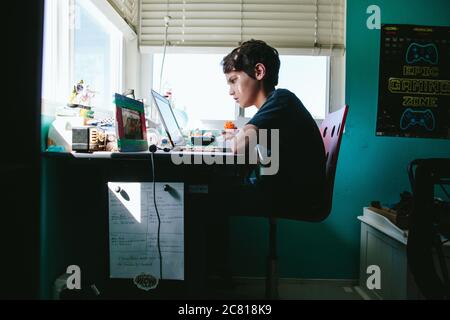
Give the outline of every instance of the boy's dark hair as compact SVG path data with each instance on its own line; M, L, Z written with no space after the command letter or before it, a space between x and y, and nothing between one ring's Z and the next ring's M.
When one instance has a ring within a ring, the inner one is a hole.
M255 79L255 68L256 64L260 63L264 65L266 69L266 75L262 81L265 89L266 93L270 93L278 83L278 76L280 67L280 63L278 51L264 42L264 41L252 39L243 43L238 47L236 48L222 60L223 72L228 73L232 71L243 71L252 78Z

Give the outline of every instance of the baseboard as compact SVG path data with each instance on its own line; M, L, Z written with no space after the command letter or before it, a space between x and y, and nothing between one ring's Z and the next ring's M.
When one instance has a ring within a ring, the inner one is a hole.
M357 286L359 282L358 279L312 279L290 278L279 278L278 282L280 285L287 284L328 284L345 287L346 286L353 287ZM236 282L249 285L256 284L265 284L266 278L262 277L233 277L233 281Z
M370 299L364 293L357 289L358 283L358 279L311 279L289 278L279 278L278 285L279 298L283 300L307 300L311 299L316 300L339 300L344 299L361 300ZM248 297L264 297L266 288L266 278L262 277L232 277L232 290L239 297L247 298ZM212 282L216 279L211 278Z

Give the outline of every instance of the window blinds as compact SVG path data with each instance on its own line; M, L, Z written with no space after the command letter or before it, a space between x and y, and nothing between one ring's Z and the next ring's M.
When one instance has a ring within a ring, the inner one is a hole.
M138 15L139 11L139 0L108 0L108 1L116 10L126 22L136 30L139 23Z
M312 49L317 55L322 50L344 50L345 26L345 0L175 0L141 0L140 29L140 46L163 46L165 35L165 15L170 17L167 37L168 45L174 46L197 47L236 47L240 42L252 39L262 39L277 48L289 48Z

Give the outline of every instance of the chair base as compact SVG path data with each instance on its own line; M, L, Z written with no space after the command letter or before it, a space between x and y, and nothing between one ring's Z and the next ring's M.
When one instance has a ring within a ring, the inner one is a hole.
M266 299L279 299L278 282L279 278L278 271L277 246L277 222L275 218L269 217L269 254L267 258L267 269L266 282L265 293Z

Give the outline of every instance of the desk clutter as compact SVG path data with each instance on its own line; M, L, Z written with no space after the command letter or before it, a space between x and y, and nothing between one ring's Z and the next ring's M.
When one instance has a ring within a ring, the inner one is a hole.
M175 143L171 140L184 141L186 146L193 147L211 146L216 147L225 144L225 140L237 134L237 128L232 121L225 121L223 126L214 130L203 130L199 128L192 130L179 127L172 108L173 108L164 97L160 98L167 103L166 113L173 115L173 122L170 118L164 120L161 113L158 124L147 117L143 100L135 99L133 91L130 98L128 95L115 94L114 98L115 110L114 114L108 111L94 110L92 102L96 92L92 90L82 80L74 86L72 94L67 105L58 109L55 115L55 119L50 126L47 139L47 152L81 152L85 153L98 152L127 152L148 151L150 145L154 144L161 148L175 148ZM169 133L166 122L176 123L177 135Z
M72 151L83 152L109 151L112 152L117 150L116 138L115 134L99 127L89 126L81 127L72 128Z
M413 209L413 196L409 191L405 191L400 194L400 201L391 207L386 207L381 205L380 201L372 201L370 205L370 210L386 218L393 224L397 227L403 230L409 230L409 225L410 215ZM450 210L450 203L442 200L438 198L435 198L433 204L434 213L437 217L442 217L438 220L442 223L444 219L446 224L450 224L446 218Z
M369 207L370 210L386 218L392 223L398 227L404 230L408 229L407 225L407 221L408 217L399 215L396 211L388 208L385 208Z
M395 225L401 229L405 230L408 229L408 224L409 216L412 210L413 206L413 198L410 192L406 191L400 194L400 201L391 207L383 207L379 201L372 201L370 208L373 211L386 218Z
M88 120L78 114L76 110L69 110L65 108L58 111L56 118L50 125L47 140L47 151L52 152L69 152L74 151L83 152L106 151L112 152L117 151L117 142L113 118L93 119Z

